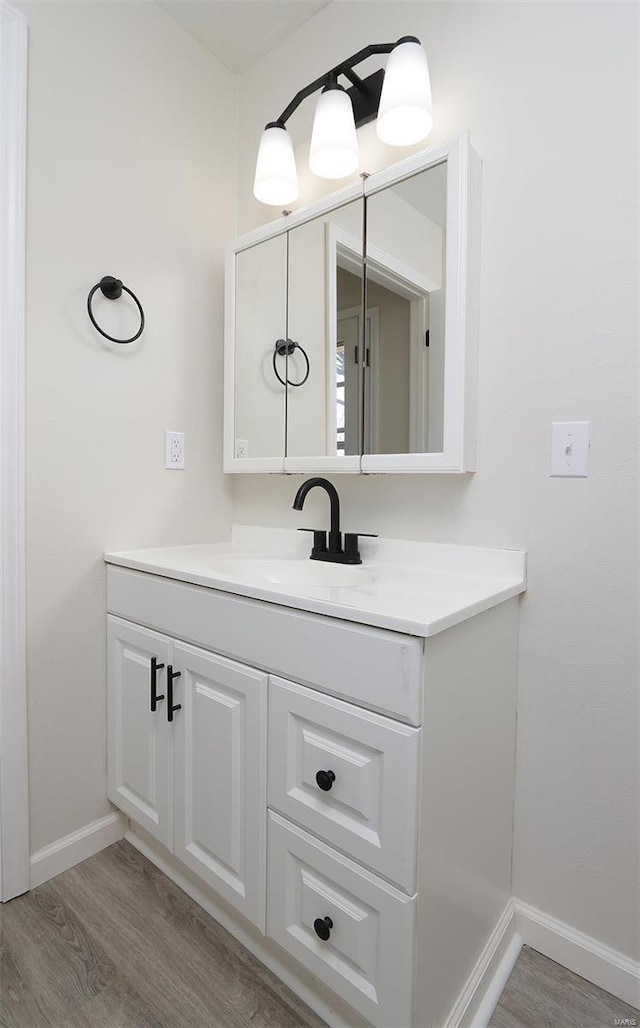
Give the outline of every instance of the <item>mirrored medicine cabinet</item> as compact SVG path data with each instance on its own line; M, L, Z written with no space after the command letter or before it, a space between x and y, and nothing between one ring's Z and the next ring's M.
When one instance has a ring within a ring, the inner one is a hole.
M440 145L375 174L309 208L290 214L229 244L226 271L225 356L225 472L447 472L474 471L474 412L479 249L480 163L465 133L451 143Z

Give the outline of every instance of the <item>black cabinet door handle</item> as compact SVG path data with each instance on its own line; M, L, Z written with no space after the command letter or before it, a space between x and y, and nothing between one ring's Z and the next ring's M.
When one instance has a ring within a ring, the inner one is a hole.
M150 708L151 712L155 712L157 708L157 703L165 698L164 695L159 695L157 692L157 672L165 667L164 663L158 663L158 662L156 657L151 657L151 664L150 679L151 687Z
M168 722L173 722L174 718L173 717L174 712L181 709L182 704L173 704L173 683L175 679L181 676L181 672L174 672L172 665L169 664L167 668L167 696L168 700L167 705L167 718Z
M314 919L314 929L319 938L323 941L328 941L333 927L332 919L328 915L327 917Z
M331 789L336 777L334 772L330 770L327 771L321 770L316 773L316 782L319 788L323 791L329 791Z

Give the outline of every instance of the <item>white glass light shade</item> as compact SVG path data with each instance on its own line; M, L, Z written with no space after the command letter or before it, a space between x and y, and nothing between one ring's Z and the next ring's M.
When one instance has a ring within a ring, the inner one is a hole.
M428 136L433 126L431 92L426 52L418 41L407 41L398 43L389 56L385 73L376 126L377 135L385 143L396 146L407 146L417 143Z
M322 178L335 179L346 177L356 171L359 162L358 145L352 103L345 90L338 88L330 88L321 93L317 103L313 126L309 158L309 165L312 172Z
M295 201L299 194L297 173L293 145L286 128L276 125L268 125L262 133L258 153L254 183L254 196L264 204L283 206Z

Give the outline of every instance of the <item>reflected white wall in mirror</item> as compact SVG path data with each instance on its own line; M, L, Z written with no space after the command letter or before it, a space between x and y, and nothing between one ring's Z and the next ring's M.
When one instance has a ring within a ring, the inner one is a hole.
M365 426L363 453L398 453L442 452L443 447L444 387L444 302L446 262L446 198L447 166L444 162L372 195L367 202L367 311L375 314L378 330L366 355Z

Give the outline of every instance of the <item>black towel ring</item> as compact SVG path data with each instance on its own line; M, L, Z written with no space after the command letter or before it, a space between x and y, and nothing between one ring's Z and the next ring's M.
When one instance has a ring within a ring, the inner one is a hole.
M104 276L89 292L87 300L87 308L90 320L98 332L110 341L120 344L130 344L140 337L145 326L145 315L140 302L133 292L122 283L122 281L112 276ZM93 296L99 288L105 297L112 300L119 299L123 291L130 295L137 305L140 316L140 326L138 330L130 339L120 339L110 336L99 326L94 317L91 304Z
M310 370L310 364L309 359L305 350L298 342L288 339L277 339L275 346L272 361L274 373L279 382L284 386L288 385L294 387L299 387L305 384L309 376ZM303 356L306 363L306 370L303 378L297 382L293 382L287 377L286 381L281 377L277 369L276 358L279 356L291 356L297 348L299 349Z

